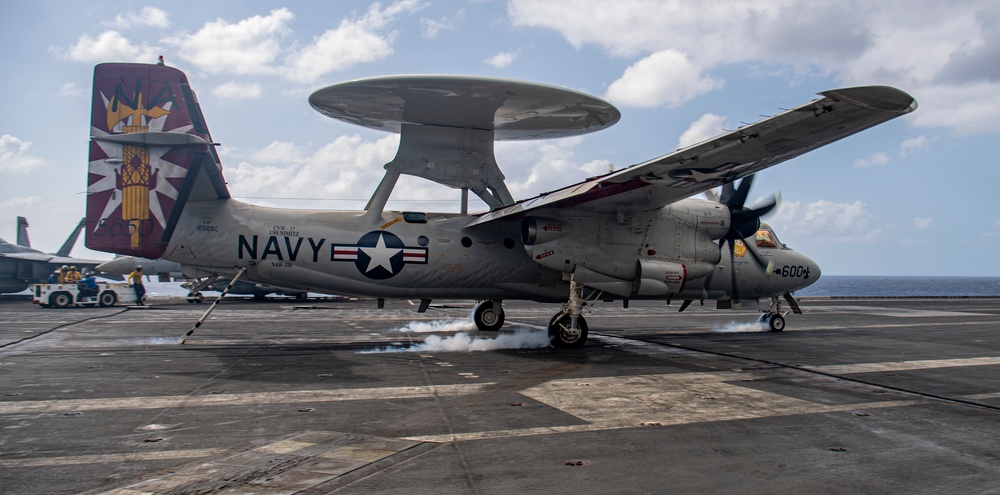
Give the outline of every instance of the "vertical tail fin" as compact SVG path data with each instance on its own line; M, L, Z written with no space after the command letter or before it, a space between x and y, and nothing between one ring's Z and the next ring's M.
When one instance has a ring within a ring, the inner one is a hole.
M85 245L90 249L155 259L163 254L186 202L226 199L230 197L221 173L221 165L199 105L184 73L177 69L162 65L114 63L95 66L88 182Z
M20 246L27 247L31 247L30 241L27 229L29 225L25 217L21 216L17 216L17 235L16 244Z
M82 218L80 220L64 243L56 253L59 256L69 256L79 236L80 231L84 228L86 222L86 218Z

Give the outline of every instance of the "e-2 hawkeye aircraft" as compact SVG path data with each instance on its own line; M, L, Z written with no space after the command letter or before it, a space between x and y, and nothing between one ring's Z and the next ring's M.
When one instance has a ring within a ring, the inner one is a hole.
M374 77L332 85L310 95L309 104L324 115L371 128L400 133L399 148L364 211L341 211L269 208L232 199L203 113L183 71L163 65L109 63L95 66L90 146L86 244L89 249L179 262L206 274L224 274L295 289L380 298L420 298L423 312L434 298L467 298L479 301L472 315L479 330L498 330L504 322L503 299L564 303L548 324L549 341L556 347L583 346L589 331L581 310L592 300L662 299L683 301L681 311L693 301L716 300L718 308L758 308L773 331L784 329L782 298L798 309L790 293L816 282L821 271L814 261L780 243L772 229L760 225L760 217L775 207L776 199L755 207L745 205L754 173L916 109L915 99L900 90L880 85L823 91L820 99L669 154L522 201L512 199L493 154L495 140L541 139L583 134L612 126L621 113L606 101L572 90L523 81L481 77L426 75ZM400 174L414 175L461 190L462 204L459 214L388 210L384 207ZM490 207L489 212L468 214L468 193L470 189Z

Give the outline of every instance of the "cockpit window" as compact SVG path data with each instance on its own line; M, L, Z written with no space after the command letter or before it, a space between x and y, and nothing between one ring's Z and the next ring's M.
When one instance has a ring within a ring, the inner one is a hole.
M775 248L779 246L777 239L773 232L768 228L762 228L755 233L756 246L760 247Z

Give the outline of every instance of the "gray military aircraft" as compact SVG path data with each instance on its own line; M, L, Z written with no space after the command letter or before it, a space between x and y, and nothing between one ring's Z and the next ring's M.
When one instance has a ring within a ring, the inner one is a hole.
M434 298L465 298L479 300L472 317L480 330L498 330L504 322L503 299L522 299L563 303L548 325L550 341L557 347L582 346L589 332L582 311L593 300L665 299L682 301L681 310L693 301L715 300L719 308L758 308L773 331L784 329L783 298L796 310L791 292L817 281L821 271L814 261L779 242L773 230L760 224L760 217L775 207L776 199L752 208L746 202L754 173L914 110L916 100L898 89L881 86L847 88L821 92L821 98L687 148L526 200L516 201L508 191L493 152L495 140L540 139L583 134L612 126L621 113L606 101L568 89L522 81L468 76L389 76L356 80L323 88L310 95L310 105L324 115L366 127L400 133L399 148L364 211L331 211L269 208L231 199L205 118L183 72L164 65L112 64L95 66L90 148L86 242L90 249L151 258L166 258L204 271L305 290L381 298L419 298L422 312ZM459 213L386 210L385 205L401 173L421 177L462 191L463 202ZM487 213L468 213L468 193L471 189L491 208Z
M79 222L57 253L51 254L32 248L27 230L28 223L25 217L17 217L18 225L16 245L0 239L0 293L18 293L37 283L45 283L52 273L63 265L72 265L83 271L91 269L103 261L75 258L68 256L85 223L84 218Z

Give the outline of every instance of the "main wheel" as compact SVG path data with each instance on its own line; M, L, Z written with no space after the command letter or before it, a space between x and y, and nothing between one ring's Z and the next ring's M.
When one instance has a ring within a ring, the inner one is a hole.
M98 299L98 304L102 307L106 307L115 305L117 301L117 296L114 292L110 291L106 291L101 293Z
M588 335L588 327L585 319L581 316L577 316L577 330L573 331L571 317L565 313L559 313L553 317L548 326L548 333L550 342L553 347L561 348L568 347L582 347L586 342Z
M66 292L56 292L50 296L50 305L54 307L62 309L68 307L73 303L72 298L70 294Z
M493 301L487 300L477 304L473 312L473 320L477 327L481 331L497 331L503 326L505 319L505 315L502 307L498 310L494 309Z
M775 332L781 332L785 327L785 320L782 316L778 314L774 314L769 318L768 322L770 331Z

